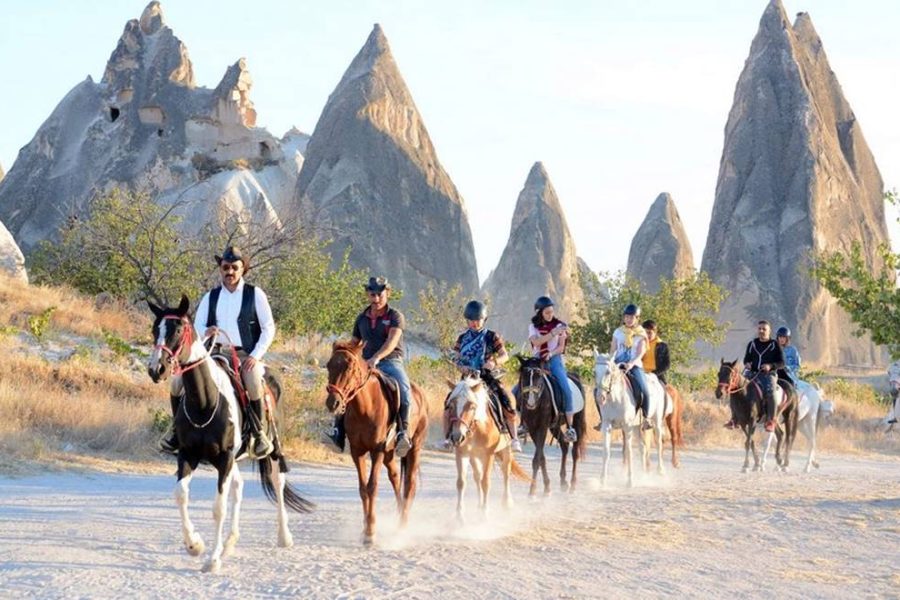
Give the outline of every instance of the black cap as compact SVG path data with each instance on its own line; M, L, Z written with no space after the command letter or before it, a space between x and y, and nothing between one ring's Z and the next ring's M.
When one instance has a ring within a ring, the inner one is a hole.
M365 285L365 290L371 292L381 292L387 289L391 289L391 285L386 278L381 276L375 277L374 276L369 278L369 282Z
M233 246L228 246L221 255L215 255L215 259L218 265L224 262L233 263L239 261L243 263L244 271L249 270L249 261L243 256L239 247Z

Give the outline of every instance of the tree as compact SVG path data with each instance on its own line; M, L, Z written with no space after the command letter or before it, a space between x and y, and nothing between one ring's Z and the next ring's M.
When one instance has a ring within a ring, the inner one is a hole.
M414 323L421 328L429 342L433 343L444 353L449 352L453 347L461 327L463 309L467 300L463 295L462 285L451 286L444 282L435 283L430 281L428 286L419 292L419 307L413 310Z
M710 280L706 273L697 273L680 279L662 280L660 290L654 295L641 290L638 282L621 272L611 275L601 273L601 282L604 288L604 297L587 301L587 322L572 327L572 345L574 350L588 350L594 348L601 352L607 352L611 344L612 334L622 321L622 310L629 303L638 304L642 310L642 318L656 321L660 336L669 346L673 370L684 367L697 360L696 342L701 341L712 344L721 343L727 328L716 321L720 306L727 294Z
M849 254L838 252L823 252L815 256L811 274L837 301L857 326L855 335L860 336L868 332L875 343L886 347L893 359L900 359L900 291L897 287L897 278L900 271L900 255L893 253L888 245L882 245L877 249L881 264L874 269L868 265L862 251L863 240L853 242ZM896 191L885 194L886 200L895 206L899 205Z

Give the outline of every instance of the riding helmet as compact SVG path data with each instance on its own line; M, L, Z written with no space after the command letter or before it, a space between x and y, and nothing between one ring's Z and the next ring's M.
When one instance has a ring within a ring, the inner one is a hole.
M791 332L789 328L785 326L780 326L776 333L776 338L779 337L785 337L790 338L791 336Z
M541 311L548 307L555 306L555 304L551 298L547 296L541 296L535 301L534 306L535 311Z
M623 311L623 315L630 315L639 316L641 313L640 307L634 304L628 304Z
M474 321L486 318L487 314L485 304L477 300L473 300L468 302L464 310L464 318L467 320Z

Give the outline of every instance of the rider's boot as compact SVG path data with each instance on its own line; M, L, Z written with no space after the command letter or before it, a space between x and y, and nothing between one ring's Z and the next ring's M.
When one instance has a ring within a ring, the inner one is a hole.
M518 437L516 422L516 415L515 411L505 411L505 416L507 429L511 438L511 448L513 452L522 452L522 447Z
M409 405L401 403L398 418L398 432L395 452L400 459L404 458L411 448L411 442L409 438L408 429Z
M652 429L652 425L648 417L645 406L642 410L642 415L641 431L646 431Z
M175 418L180 408L181 396L170 395L170 401L172 412L172 423L169 428L159 442L159 451L177 455L179 448L179 444L174 424Z
M344 415L335 416L333 427L328 431L322 433L322 442L326 444L330 449L339 454L344 452L346 437L344 426Z
M248 418L253 439L250 455L254 458L263 458L269 455L273 451L274 447L264 430L263 421L263 416L261 400L249 400Z
M566 413L567 427L565 434L565 438L567 442L573 443L577 442L578 436L573 424L574 413Z

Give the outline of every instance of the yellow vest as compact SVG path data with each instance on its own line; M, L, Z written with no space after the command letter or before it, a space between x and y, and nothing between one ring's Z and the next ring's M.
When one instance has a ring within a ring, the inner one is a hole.
M647 349L642 358L643 370L648 373L654 373L656 369L655 352L656 347L660 340L658 336L647 344Z

